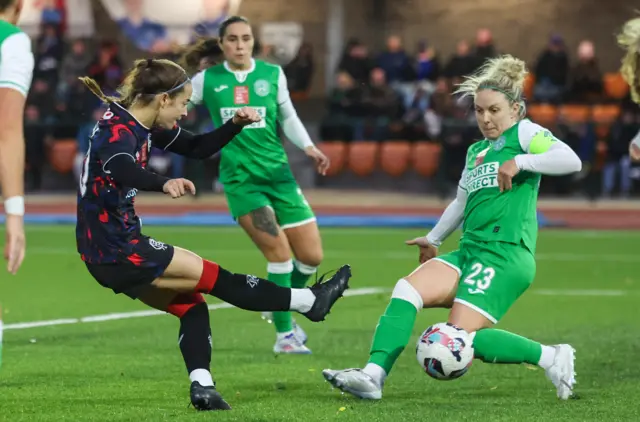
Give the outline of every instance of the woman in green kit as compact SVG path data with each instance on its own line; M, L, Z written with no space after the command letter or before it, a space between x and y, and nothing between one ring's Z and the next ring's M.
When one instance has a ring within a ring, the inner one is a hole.
M368 360L364 369L323 370L324 379L344 391L364 399L381 399L385 380L400 354L409 342L417 314L422 308L450 308L448 322L466 330L473 338L474 357L488 363L527 363L540 366L556 388L558 398L566 400L572 395L575 382L574 349L568 344L546 345L494 327L532 283L536 272L535 255L537 235L536 205L541 175L562 175L581 171L581 161L572 149L556 138L545 128L527 119L523 92L526 69L523 61L507 55L489 60L477 73L467 78L456 92L474 98L474 108L478 126L484 138L469 147L456 198L446 209L429 235L411 240L406 244L419 246L421 265L410 274L400 279L395 286L389 304L376 327ZM462 236L458 250L437 257L437 248L462 223Z
M192 79L193 88L192 103L206 106L215 125L219 126L232 117L237 109L247 105L256 109L263 119L259 123L249 126L221 152L220 175L230 212L267 259L268 279L282 286L303 287L323 260L322 244L315 216L293 176L278 131L280 125L286 137L314 160L319 173L324 175L330 164L328 158L314 145L291 103L284 73L282 67L252 58L254 39L250 23L244 17L232 16L222 24L219 31L219 44L223 52L224 62L207 68L207 55L210 51L211 40L203 39L186 49L182 61L185 66L199 72ZM305 345L307 336L287 311L262 316L274 322L277 336L273 351L277 353L309 354L311 350ZM293 252L295 263L291 258Z

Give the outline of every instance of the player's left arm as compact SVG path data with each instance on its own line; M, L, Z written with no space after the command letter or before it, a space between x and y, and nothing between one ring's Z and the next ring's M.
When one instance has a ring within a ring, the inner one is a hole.
M523 170L548 175L563 175L581 171L582 166L582 162L576 153L565 143L556 138L551 132L543 127L528 120L520 122L519 129L519 137L521 148L526 153L515 156L515 163L519 170Z
M299 117L295 109L291 100L286 77L281 67L279 67L279 75L277 99L279 112L279 118L284 134L290 141L301 149L305 150L308 148L315 148L315 146Z
M218 128L212 131L200 134L194 134L178 126L170 130L156 130L151 134L152 146L190 158L199 159L206 159L217 153L225 146L234 139L237 134L241 132L243 126L234 123L233 119L229 119L228 121Z

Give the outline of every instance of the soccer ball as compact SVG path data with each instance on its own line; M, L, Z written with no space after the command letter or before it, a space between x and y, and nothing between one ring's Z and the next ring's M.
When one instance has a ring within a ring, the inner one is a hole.
M416 356L418 361L427 374L433 378L440 380L450 380L458 378L465 374L472 364L474 353L471 336L464 330L450 323L439 323L431 326L424 331L418 340L416 348Z

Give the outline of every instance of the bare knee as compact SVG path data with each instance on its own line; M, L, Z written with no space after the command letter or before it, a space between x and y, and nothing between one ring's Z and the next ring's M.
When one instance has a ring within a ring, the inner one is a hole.
M315 268L320 266L323 260L323 251L321 247L316 247L307 249L296 254L296 259L299 264L309 267Z
M283 239L278 238L275 242L264 242L257 245L262 252L264 256L268 262L285 262L291 260L291 250Z
M464 304L460 303L455 303L449 315L448 322L457 326L463 329L469 333L473 333L482 329L491 327L494 325L494 321L480 311Z
M424 308L432 308L439 307L450 308L456 295L458 283L458 273L453 269L438 261L427 261L409 275L404 278L418 293L422 300Z

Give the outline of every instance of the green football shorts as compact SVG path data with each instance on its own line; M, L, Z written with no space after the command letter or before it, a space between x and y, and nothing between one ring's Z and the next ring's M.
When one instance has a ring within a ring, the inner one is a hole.
M496 324L522 294L528 289L534 279L536 271L536 263L533 255L525 246L502 242L486 242L467 240L462 239L458 250L433 258L446 264L456 270L460 277L455 301L463 304L477 311Z
M224 185L224 190L230 212L235 220L257 209L267 206L273 209L278 223L282 229L300 226L316 220L314 213L295 180L283 182L259 184L255 183L232 183Z

